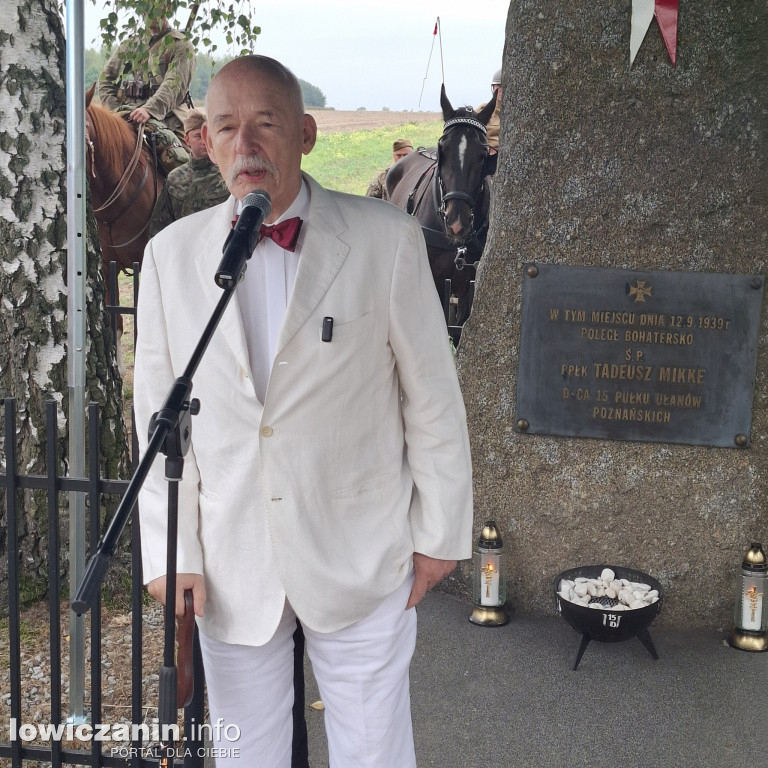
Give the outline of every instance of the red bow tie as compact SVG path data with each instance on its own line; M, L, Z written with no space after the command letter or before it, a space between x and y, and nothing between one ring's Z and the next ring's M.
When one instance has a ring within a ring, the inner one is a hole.
M279 246L286 250L293 252L295 250L302 223L302 219L298 217L294 217L283 221L273 226L267 225L261 225L260 230L260 236L271 238Z
M271 238L277 245L288 251L295 251L296 246L302 223L302 219L298 217L294 217L283 221L275 225L263 225L259 228L261 237ZM233 227L237 221L238 217L237 215L232 223Z

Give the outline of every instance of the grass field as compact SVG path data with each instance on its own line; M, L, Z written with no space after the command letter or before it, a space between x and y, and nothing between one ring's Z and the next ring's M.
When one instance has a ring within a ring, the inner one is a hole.
M382 170L392 164L392 145L394 140L401 137L410 139L414 146L434 147L441 134L443 126L442 121L423 123L414 123L341 133L319 133L317 142L312 152L303 158L302 168L324 186L340 191L364 195L370 181Z

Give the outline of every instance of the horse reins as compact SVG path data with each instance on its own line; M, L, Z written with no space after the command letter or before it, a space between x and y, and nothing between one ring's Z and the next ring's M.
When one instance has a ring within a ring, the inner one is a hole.
M140 124L137 131L137 140L135 149L130 161L112 193L102 206L93 209L95 213L101 212L107 209L119 198L126 187L140 159L143 146L144 124ZM95 152L93 142L87 137L89 148L92 154L91 173L92 177L96 178L95 169Z
M130 161L110 196L100 207L92 209L95 214L104 212L120 199L137 167L142 154L145 129L144 123L139 125L136 133L137 137L136 146ZM110 246L114 249L122 248L131 244L141 237L147 229L151 219L151 214L140 231L131 239L119 244L112 243L111 231L113 224L129 211L144 187L148 178L150 164L146 163L142 178L122 211L112 220L95 216L97 223L107 227L109 232ZM90 170L92 178L96 178L95 165L95 150L93 142L86 132L87 152L90 158ZM157 164L155 156L154 169L155 191L155 201L157 198Z
M433 173L437 165L437 158L427 154L425 150L419 150L420 155L432 161L420 176L408 197L405 210L409 215L413 215L417 212L427 190L426 185L423 189L418 201L415 200L416 194L422 186L427 176Z

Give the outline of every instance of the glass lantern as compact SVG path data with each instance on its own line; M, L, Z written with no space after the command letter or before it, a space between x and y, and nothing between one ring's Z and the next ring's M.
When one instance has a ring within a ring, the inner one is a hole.
M506 573L504 560L503 543L495 521L486 521L473 552L473 575L472 598L474 607L469 619L472 623L485 626L502 626L509 621L505 608L506 598Z
M729 644L742 650L755 651L768 651L768 612L765 598L766 586L768 586L768 560L760 542L753 542L745 555L739 577L739 588L737 594L734 613L734 628L729 637Z

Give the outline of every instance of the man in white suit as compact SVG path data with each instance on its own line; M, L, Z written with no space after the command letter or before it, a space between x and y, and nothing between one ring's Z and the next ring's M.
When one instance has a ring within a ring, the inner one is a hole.
M261 189L271 196L270 226L302 219L293 236L270 232L257 244L244 276L199 367L193 387L202 409L193 419L192 441L179 494L177 612L181 612L183 589L192 588L204 656L211 720L231 724L215 746L240 752L220 765L284 768L291 765L292 637L298 616L305 630L308 652L323 700L331 766L335 768L409 768L416 765L410 716L408 670L415 643L415 604L471 552L471 468L464 408L419 224L395 207L373 199L330 192L301 172L301 157L314 147L317 127L312 117L304 113L299 82L280 63L266 57L247 56L228 63L212 80L207 99L206 143L233 196L227 202L170 225L148 244L142 272L135 374L136 425L145 450L148 420L184 368L221 293L213 280L224 243L245 194ZM164 600L166 491L161 462L156 462L141 495L144 571L151 595Z

